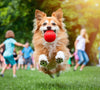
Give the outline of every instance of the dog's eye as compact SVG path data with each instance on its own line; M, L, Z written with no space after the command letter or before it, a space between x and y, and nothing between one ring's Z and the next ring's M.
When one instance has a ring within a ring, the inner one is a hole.
M55 26L57 24L53 23L51 24Z
M48 23L43 23L43 25L46 25Z

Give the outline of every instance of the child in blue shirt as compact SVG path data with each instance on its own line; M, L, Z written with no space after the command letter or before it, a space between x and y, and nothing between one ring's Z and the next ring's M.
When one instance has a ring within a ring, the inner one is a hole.
M6 70L8 65L11 64L13 67L13 77L16 77L16 63L13 56L13 51L16 44L16 46L20 46L24 47L26 46L22 44L17 42L16 41L14 38L15 36L13 31L12 30L8 30L6 33L5 37L6 39L0 46L0 48L4 46L5 44L5 50L3 55L5 59L6 64L0 74L0 76L2 76L3 78L4 74L5 70Z
M26 42L25 46L27 46L23 48L22 53L24 54L25 64L25 68L26 70L29 63L30 65L31 71L32 69L33 64L31 54L33 54L33 51L31 47L30 47L28 42Z

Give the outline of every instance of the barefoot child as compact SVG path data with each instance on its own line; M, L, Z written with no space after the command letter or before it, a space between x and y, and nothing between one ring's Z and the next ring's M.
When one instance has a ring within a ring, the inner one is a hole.
M0 48L4 46L5 44L5 50L3 55L5 59L6 64L2 70L0 74L0 76L2 76L3 78L4 74L5 70L6 70L8 65L11 64L13 67L13 77L16 77L16 63L13 56L13 51L16 44L16 46L20 46L24 47L25 45L22 44L17 42L16 41L14 38L15 36L13 31L12 30L8 30L6 33L5 37L6 39L0 46Z

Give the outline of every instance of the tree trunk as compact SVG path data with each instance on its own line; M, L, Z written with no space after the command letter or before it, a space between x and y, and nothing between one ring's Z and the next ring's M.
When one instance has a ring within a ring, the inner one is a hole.
M89 63L90 64L94 63L93 62L93 59L91 55L92 52L91 51L92 46L96 38L96 36L98 32L98 30L95 32L93 32L91 33L89 38L90 42L91 43L86 44L86 51L88 55L90 60Z
M93 57L93 55L91 55L92 53L91 49L96 38L96 36L99 30L99 24L100 22L98 18L94 19L90 19L92 20L89 22L93 23L93 25L96 29L96 31L91 33L89 36L90 44L89 42L86 46L86 51L88 55L90 60L89 63L90 65L94 63L92 62L96 62Z

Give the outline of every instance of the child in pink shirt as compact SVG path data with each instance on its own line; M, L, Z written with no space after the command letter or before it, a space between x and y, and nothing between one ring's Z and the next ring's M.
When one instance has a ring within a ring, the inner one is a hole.
M77 52L74 52L73 57L74 55L75 62L77 65L79 58L77 54Z

